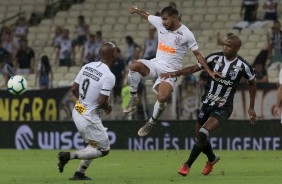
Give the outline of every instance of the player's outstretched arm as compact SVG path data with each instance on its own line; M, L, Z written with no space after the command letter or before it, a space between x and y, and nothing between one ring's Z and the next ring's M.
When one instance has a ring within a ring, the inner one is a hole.
M205 59L201 52L199 50L195 50L194 52L193 50L193 53L197 60L203 67L208 73L212 78L215 78L216 76L222 78L222 75L220 73L216 72L214 72L209 68Z
M144 11L137 8L137 6L133 5L130 7L129 8L129 12L132 14L136 14L140 15L143 19L148 20L148 17L150 14Z
M175 77L183 75L189 75L201 70L201 69L197 64L192 66L186 67L184 68L175 72L162 73L161 72L160 77L165 79L168 78Z
M256 84L255 79L253 79L248 82L249 84L249 90L250 102L248 112L250 116L250 120L251 124L254 124L256 119L256 114L254 108L255 103L256 89Z

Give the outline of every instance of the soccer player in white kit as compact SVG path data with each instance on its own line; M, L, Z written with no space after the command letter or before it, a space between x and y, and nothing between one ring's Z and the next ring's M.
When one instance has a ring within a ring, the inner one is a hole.
M156 58L149 60L140 59L140 60L132 62L129 67L129 75L131 98L129 104L123 111L125 113L129 113L135 109L139 102L137 95L137 88L141 78L148 79L154 79L158 77L152 89L157 93L157 100L155 104L152 116L149 120L138 132L138 136L145 136L149 133L159 117L165 109L167 100L170 96L173 90L173 88L177 83L177 79L174 75L169 78L164 80L159 77L160 73L173 72L182 68L183 57L188 49L192 50L194 55L200 64L206 69L210 76L215 77L221 74L214 72L209 69L202 53L199 51L197 43L192 32L184 25L179 21L178 12L174 7L165 7L161 12L161 17L151 15L144 11L137 8L138 7L133 5L129 8L130 14L137 14L148 21L157 29L158 35L158 45Z
M109 152L110 148L108 135L100 117L100 111L103 110L108 114L112 111L112 107L108 102L108 98L116 80L114 75L110 70L110 68L116 58L117 54L116 48L114 44L110 42L107 42L102 45L99 52L100 58L100 62L92 62L83 66L78 74L72 87L73 93L78 100L73 110L72 115L75 124L82 137L88 145L84 149L73 152L59 152L58 157L59 161L58 166L59 171L63 172L64 167L68 162L69 160L76 159L81 160L78 169L70 179L71 180L89 180L92 178L85 176L85 172L94 158L106 156Z
M280 69L279 78L279 86L277 92L277 98L276 103L274 107L274 115L277 116L280 114L281 116L281 124L282 122L282 116L281 112L282 94L282 69Z

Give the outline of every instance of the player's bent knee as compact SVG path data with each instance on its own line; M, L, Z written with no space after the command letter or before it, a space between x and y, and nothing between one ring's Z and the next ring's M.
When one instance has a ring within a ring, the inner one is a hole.
M167 101L167 96L166 95L159 92L158 97L157 98L160 103L166 103Z
M200 147L204 147L206 145L207 139L209 135L209 133L205 128L201 128L199 131L197 141L197 145Z
M102 153L102 157L107 156L108 155L110 150L106 150L108 151L101 151Z
M138 71L140 68L140 62L136 61L134 61L129 65L129 69L132 71Z

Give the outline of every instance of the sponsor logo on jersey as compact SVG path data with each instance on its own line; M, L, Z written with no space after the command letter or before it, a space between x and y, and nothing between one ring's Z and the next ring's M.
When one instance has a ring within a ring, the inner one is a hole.
M233 68L238 71L242 71L242 67L234 65L233 64Z
M85 67L85 71L86 70L100 77L104 74L95 69L90 67Z
M208 99L213 101L226 102L226 98L225 97L221 97L216 95L214 95L210 93L208 93L207 96Z
M75 105L75 107L74 107L79 114L83 115L86 110L85 106L78 101L77 102Z
M161 41L158 45L158 50L159 50L166 53L174 55L175 53L176 55L176 48L174 48L170 46L166 45L162 42Z
M91 78L96 81L99 81L100 79L100 78L94 75L93 74L86 71L83 71L83 75L84 75Z
M231 85L234 83L230 80L225 80L221 78L215 77L214 80L219 82L225 85Z

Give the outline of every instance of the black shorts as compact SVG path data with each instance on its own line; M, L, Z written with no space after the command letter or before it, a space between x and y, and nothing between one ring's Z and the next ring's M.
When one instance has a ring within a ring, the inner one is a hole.
M208 119L210 117L216 118L219 122L220 123L224 122L225 121L229 118L231 114L228 110L221 107L207 105L205 104L204 103L200 111L199 110L198 119L199 124L204 125L205 123Z

